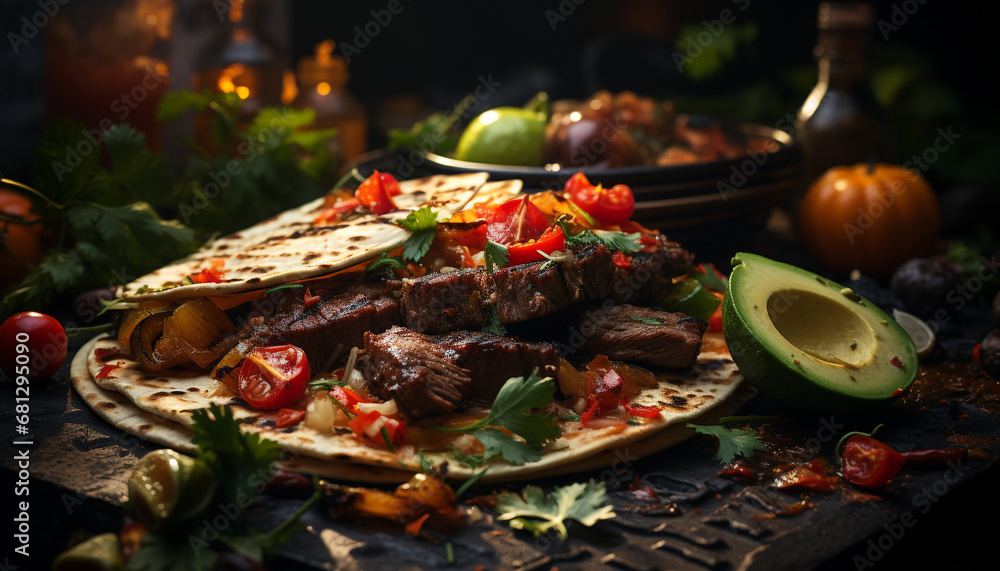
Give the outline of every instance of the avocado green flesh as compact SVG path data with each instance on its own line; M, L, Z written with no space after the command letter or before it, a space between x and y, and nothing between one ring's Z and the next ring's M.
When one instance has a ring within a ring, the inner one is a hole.
M808 271L752 254L741 253L736 255L723 306L724 333L735 361L746 378L765 393L790 405L813 410L837 410L858 408L890 399L911 384L916 374L918 361L915 347L906 332L888 315L850 290Z

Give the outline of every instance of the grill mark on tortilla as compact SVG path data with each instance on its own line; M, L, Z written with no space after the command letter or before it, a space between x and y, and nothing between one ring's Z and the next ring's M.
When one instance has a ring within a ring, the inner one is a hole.
M682 408L686 406L688 402L687 398L679 396L670 396L671 401L669 406L677 408Z
M153 427L152 425L148 424L142 424L137 427L137 429L141 432L146 432L150 431Z
M199 392L200 389L197 387L189 387L187 390L187 391L192 392Z
M186 391L180 390L174 390L169 392L172 394L175 395L182 395L186 394Z
M318 252L309 252L302 257L302 261L304 262L308 262L313 260L321 256L322 254Z
M109 402L104 401L106 402L99 402L94 405L96 407L105 410L109 410L113 409L117 407L118 406L113 403Z

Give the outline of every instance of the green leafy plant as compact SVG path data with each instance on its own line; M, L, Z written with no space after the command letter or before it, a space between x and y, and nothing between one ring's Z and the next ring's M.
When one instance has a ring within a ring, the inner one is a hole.
M9 287L0 302L0 312L7 314L24 309L45 307L55 295L87 289L104 288L130 280L195 250L198 244L193 231L175 220L165 220L157 211L165 211L165 201L177 180L166 157L148 149L144 135L127 125L116 125L100 133L100 140L81 125L66 119L56 119L48 123L44 131L31 186L22 186L35 200L34 212L53 239L43 261L29 271L22 281Z
M304 203L320 195L319 183L333 175L334 158L326 143L337 131L330 129L305 129L315 122L315 112L310 109L295 109L284 107L266 107L252 117L246 119L241 108L241 100L233 94L196 93L188 90L167 93L161 101L157 115L160 120L172 122L191 110L207 120L207 140L187 140L195 155L188 161L183 180L176 193L177 214L185 224L204 231L227 233L241 229L267 217Z

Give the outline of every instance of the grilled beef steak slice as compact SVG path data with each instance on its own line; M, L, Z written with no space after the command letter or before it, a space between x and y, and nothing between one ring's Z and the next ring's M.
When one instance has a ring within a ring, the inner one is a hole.
M483 268L462 270L457 272L428 274L419 278L404 280L399 288L403 324L410 329L421 332L438 333L462 329L481 329L487 320L486 307L489 303L489 283L483 284L488 275Z
M672 278L686 274L693 269L693 255L674 242L670 241L660 234L657 238L657 250L653 252L637 252L630 255L631 260L628 268L616 267L614 276L608 297L617 303L638 302L655 302L672 286Z
M334 360L356 346L360 348L366 331L383 331L400 322L399 305L391 295L385 295L382 286L355 284L328 293L320 289L310 289L311 293L320 295L320 299L307 306L304 297L305 288L285 289L275 293L282 294L270 316L265 319L249 319L243 329L245 336L255 346L293 344L304 350L314 371L320 372L333 369Z
M459 407L471 384L470 371L457 365L456 355L447 347L434 342L433 338L402 327L394 327L381 334L365 333L362 372L372 393L384 400L395 399L398 408L405 417L411 420L454 411Z
M683 368L691 366L695 361L700 351L703 336L709 324L705 321L679 313L666 312L624 304L592 308L579 315L576 325L584 341L582 349L589 353L607 355L610 359L650 364L668 368Z
M384 400L395 399L399 410L410 420L454 411L462 405L475 404L490 405L508 378L530 374L536 367L542 375L557 373L559 360L556 350L550 344L526 342L482 332L459 331L441 335L429 335L396 326L381 334L365 334L362 371L373 394Z

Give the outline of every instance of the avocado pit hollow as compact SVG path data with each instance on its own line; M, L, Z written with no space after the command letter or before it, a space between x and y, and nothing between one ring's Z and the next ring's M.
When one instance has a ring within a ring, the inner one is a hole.
M774 328L788 343L809 355L828 364L850 368L860 368L873 359L877 345L877 336L869 323L850 306L854 301L842 302L814 292L801 289L784 289L773 292L767 299L767 315Z

